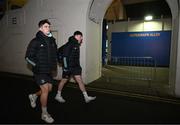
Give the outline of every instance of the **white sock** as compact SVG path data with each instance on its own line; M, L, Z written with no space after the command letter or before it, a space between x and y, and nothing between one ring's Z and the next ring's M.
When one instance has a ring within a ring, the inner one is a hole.
M57 94L61 96L61 91L59 90L58 89Z
M42 107L42 114L46 114L47 112L47 107Z
M36 94L32 94L35 99L38 97Z
M86 91L82 92L85 98L88 98L88 95Z

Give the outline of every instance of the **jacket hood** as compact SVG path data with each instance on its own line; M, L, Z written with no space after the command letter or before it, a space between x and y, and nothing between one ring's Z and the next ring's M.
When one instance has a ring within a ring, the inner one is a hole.
M43 38L48 36L44 35L45 34L41 31L38 31L36 34L37 39L38 38Z
M67 41L70 41L76 44L79 44L78 40L76 40L74 36L69 37L69 40Z
M78 41L73 37L75 36L71 36L70 38L69 36L69 41Z
M54 39L54 37L49 37L45 35L44 34L42 31L38 31L36 34L36 37L42 40L43 39Z

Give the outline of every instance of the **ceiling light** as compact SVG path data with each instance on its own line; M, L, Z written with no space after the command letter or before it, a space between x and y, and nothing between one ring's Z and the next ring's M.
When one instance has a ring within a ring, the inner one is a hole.
M107 26L106 24L106 30L110 29L109 28L108 24Z

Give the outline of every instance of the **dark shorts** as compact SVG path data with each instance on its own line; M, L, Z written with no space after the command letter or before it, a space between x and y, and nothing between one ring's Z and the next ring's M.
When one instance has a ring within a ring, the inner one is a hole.
M77 68L72 68L67 72L63 71L62 74L62 78L68 79L72 76L79 75L81 75L82 71L82 68L80 67L75 67Z
M39 85L43 85L47 83L49 83L53 84L54 82L53 78L51 74L34 74L34 76L35 82Z

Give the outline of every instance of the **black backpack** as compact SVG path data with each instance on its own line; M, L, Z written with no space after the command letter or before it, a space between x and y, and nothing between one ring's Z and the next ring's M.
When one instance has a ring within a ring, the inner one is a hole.
M63 50L66 45L65 43L63 46L62 44L62 46L58 48L58 61L61 65L63 62Z

